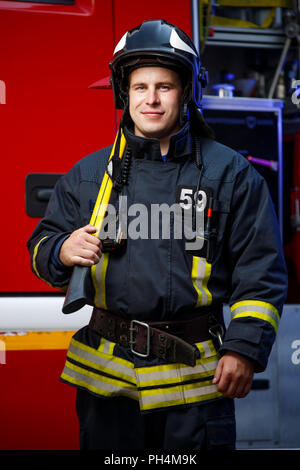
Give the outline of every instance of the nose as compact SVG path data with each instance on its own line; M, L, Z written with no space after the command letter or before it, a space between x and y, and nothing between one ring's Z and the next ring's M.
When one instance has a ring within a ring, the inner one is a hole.
M158 90L154 87L149 87L147 91L146 102L150 105L154 105L159 103L159 99Z

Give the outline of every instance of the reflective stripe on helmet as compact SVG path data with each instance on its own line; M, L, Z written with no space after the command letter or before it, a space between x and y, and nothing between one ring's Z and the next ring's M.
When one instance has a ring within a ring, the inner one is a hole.
M173 48L181 50L187 52L196 56L197 58L197 53L180 38L175 29L172 29L172 31L170 37L170 44Z
M113 53L114 55L125 47L126 43L126 40L128 32L126 32L122 37L115 48Z

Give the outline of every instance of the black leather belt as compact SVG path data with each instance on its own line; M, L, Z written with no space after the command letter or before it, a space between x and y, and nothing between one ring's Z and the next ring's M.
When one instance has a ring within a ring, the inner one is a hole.
M205 341L216 336L217 328L221 327L218 322L218 316L214 313L206 313L189 320L161 322L144 322L134 319L132 320L120 317L106 310L94 307L89 325L89 327L108 340L115 342L125 347L129 347L133 353L140 357L145 358L152 354L168 362L177 363L183 363L193 366L196 364L197 354L197 350L193 343Z

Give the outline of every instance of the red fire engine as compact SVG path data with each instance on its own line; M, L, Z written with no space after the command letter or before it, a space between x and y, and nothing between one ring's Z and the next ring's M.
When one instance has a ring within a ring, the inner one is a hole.
M63 297L34 276L30 269L26 242L39 219L27 214L40 215L31 208L32 199L43 206L49 186L56 176L69 170L78 159L100 148L111 144L115 135L116 118L111 90L93 90L88 87L99 78L109 76L109 64L117 40L129 29L146 19L164 17L191 34L191 9L189 0L182 0L142 2L138 0L73 0L29 2L0 0L0 114L2 175L0 188L1 194L1 244L2 248L0 310L2 314L0 325L0 412L1 416L0 437L0 450L21 449L78 449L78 427L75 412L75 391L58 380L63 366L70 336L84 318L79 316L66 320L61 311Z

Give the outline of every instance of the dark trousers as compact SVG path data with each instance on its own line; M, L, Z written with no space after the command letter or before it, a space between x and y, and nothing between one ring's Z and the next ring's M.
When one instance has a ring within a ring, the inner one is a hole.
M129 450L153 450L157 449L164 450L234 450L236 436L235 427L234 404L233 400L224 398L196 406L171 408L161 411L155 411L144 414L140 413L138 402L125 397L105 398L97 397L83 389L77 389L76 405L80 428L80 450L112 450L116 451Z

